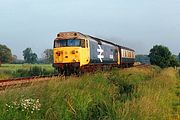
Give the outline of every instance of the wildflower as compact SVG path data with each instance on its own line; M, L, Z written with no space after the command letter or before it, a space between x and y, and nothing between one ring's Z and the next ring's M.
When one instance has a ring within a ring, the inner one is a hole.
M34 113L34 111L39 111L41 107L40 100L38 99L34 99L31 98L27 99L22 99L18 101L11 102L10 104L6 104L7 109L8 107L7 111L9 108L18 110L18 109L24 112L28 112L28 111L32 113Z

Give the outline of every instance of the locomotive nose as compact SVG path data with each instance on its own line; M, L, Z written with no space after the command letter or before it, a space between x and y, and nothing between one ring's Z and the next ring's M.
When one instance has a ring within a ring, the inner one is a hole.
M58 63L69 63L80 62L79 57L80 56L79 53L79 49L78 48L70 47L66 48L68 47L63 47L58 49L56 49L58 50L54 52L55 54L55 62Z

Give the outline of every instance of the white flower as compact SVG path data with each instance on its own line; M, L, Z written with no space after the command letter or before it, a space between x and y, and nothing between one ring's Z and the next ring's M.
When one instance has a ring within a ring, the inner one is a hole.
M35 111L39 111L41 106L40 101L39 99L34 99L30 98L28 99L22 99L18 101L15 101L10 104L6 104L6 107L13 109L15 108L17 111L17 109L21 109L21 111L30 111L32 113Z

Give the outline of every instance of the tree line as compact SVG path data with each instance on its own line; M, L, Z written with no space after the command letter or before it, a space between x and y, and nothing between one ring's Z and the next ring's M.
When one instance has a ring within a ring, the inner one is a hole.
M0 43L0 63L30 63L34 64L35 63L53 63L53 51L52 49L48 49L44 50L43 54L43 58L39 60L37 54L33 52L31 48L26 48L23 52L24 60L22 61L18 60L16 55L12 55L11 51L12 50L5 45L1 45ZM162 68L171 67L180 66L180 52L178 56L179 60L177 60L175 55L172 54L168 47L160 45L155 45L150 51L149 55L148 55L150 59L150 63L153 65L156 65L161 67Z
M33 52L31 48L26 48L26 49L22 51L24 59L25 60L19 60L16 55L12 55L11 49L6 46L7 45L1 45L0 43L0 63L18 63L16 64L21 63L32 63L30 64L39 63L52 63L53 61L53 50L51 49L46 49L44 50L42 58L38 59L38 58L37 54Z

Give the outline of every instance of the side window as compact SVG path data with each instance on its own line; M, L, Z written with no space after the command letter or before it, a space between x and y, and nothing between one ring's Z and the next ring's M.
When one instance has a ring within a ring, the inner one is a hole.
M85 48L85 40L81 40L81 47L84 48Z
M123 49L121 49L121 57L124 57Z
M133 52L131 52L131 58L133 58Z
M124 57L124 50L122 48L122 57Z

